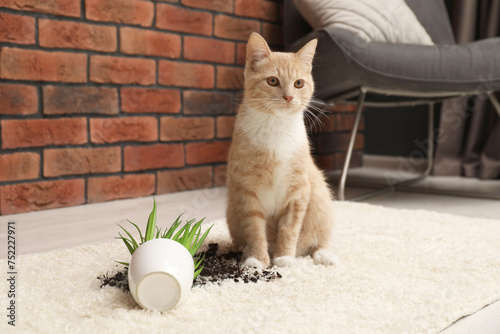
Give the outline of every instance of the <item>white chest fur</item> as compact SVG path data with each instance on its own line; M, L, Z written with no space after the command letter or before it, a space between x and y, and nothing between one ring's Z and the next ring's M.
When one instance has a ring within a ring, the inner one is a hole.
M277 211L282 209L287 200L288 184L287 180L290 173L290 161L295 155L298 150L309 144L303 118L302 113L298 113L290 115L276 115L260 113L251 114L250 110L243 121L245 122L243 128L247 136L255 146L269 150L270 153L279 163L273 171L273 182L271 188L259 189L257 192L257 196L267 216L274 215L278 213Z

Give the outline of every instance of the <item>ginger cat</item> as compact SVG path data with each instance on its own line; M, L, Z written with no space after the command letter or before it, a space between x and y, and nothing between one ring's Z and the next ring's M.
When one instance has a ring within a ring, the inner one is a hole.
M244 265L266 269L270 264L270 256L276 266L292 266L295 262L295 256L311 254L316 264L332 265L336 261L334 255L329 249L330 237L333 224L333 198L322 173L315 165L311 155L303 114L313 94L314 86L311 71L317 40L312 40L297 53L271 52L265 40L256 32L250 36L247 46L244 99L237 115L228 162L227 182L228 194L227 221L234 248L244 250Z

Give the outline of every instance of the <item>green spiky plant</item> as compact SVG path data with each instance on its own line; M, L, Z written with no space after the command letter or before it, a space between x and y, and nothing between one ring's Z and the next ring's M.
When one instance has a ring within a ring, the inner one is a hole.
M162 238L170 239L178 242L184 246L190 253L193 259L195 265L194 270L194 279L200 274L203 269L202 263L205 256L197 256L196 254L202 244L213 226L209 227L201 236L201 225L205 218L195 223L195 219L189 220L177 231L182 222L181 218L182 214L178 217L170 227L162 232L156 225L157 207L155 199L153 209L149 216L148 222L146 226L146 231L144 235L138 226L129 220L127 221L134 226L139 233L140 242L137 241L125 228L118 224L119 227L125 232L128 237L124 237L119 231L117 239L121 239L131 254L132 255L139 246L145 242L153 239ZM130 263L115 261L128 267Z

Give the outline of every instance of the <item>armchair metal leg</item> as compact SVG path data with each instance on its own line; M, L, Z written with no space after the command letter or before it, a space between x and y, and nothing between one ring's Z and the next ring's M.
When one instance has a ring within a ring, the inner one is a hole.
M428 124L427 149L427 165L425 171L420 175L414 178L408 179L395 184L392 184L385 188L364 194L352 199L354 201L359 201L387 193L395 190L396 187L407 186L423 179L429 176L433 167L434 157L434 103L429 103L428 108ZM344 164L339 185L338 198L341 200L345 200L345 182L354 143L354 139L359 125L362 107L362 103L364 100L364 93L359 100L361 102L358 106L355 123L351 136L351 139L346 160Z
M498 100L494 94L494 92L488 92L488 94L487 94L491 102L500 117L500 104Z
M354 146L356 136L361 118L366 92L362 87L360 90L360 94L358 98L357 108L356 112L354 125L352 130L344 164L342 171L341 176L339 183L337 196L339 200L345 201L345 187L346 179Z
M420 178L424 178L428 176L429 176L432 170L434 161L434 103L430 103L428 107L428 132L427 161L427 167L422 177Z

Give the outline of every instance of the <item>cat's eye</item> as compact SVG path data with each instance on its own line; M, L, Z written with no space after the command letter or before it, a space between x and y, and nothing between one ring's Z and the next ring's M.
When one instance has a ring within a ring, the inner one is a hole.
M295 81L294 86L296 88L302 88L304 85L304 81L301 79L299 79Z
M277 78L273 76L267 78L267 83L271 86L276 86L280 83L279 82L278 78Z

